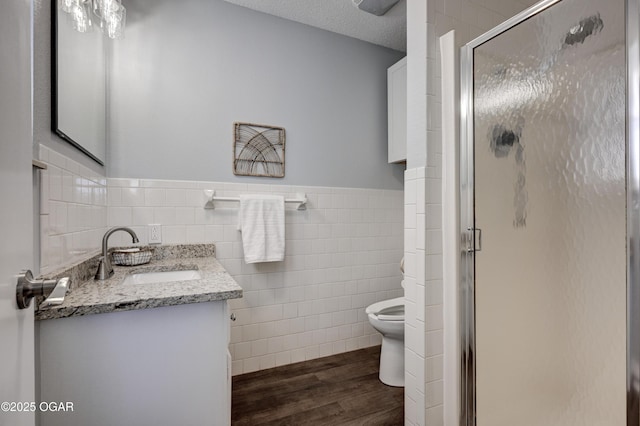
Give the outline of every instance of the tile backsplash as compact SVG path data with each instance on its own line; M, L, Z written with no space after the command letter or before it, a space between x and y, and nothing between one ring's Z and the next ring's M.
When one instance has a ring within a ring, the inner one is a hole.
M106 178L71 159L60 154L40 144L39 149L39 159L47 164L47 169L40 172L40 235L40 274L46 274L87 259L99 252L101 240L107 225L107 195Z
M399 262L403 253L403 191L341 188L237 184L233 183L123 179L108 179L108 226L122 225L133 227L143 244L148 241L148 224L157 223L162 225L163 244L194 243L215 243L218 259L244 289L244 298L231 301L230 306L237 319L232 325L230 347L233 359L233 374L239 374L362 348L380 343L380 336L369 324L364 310L370 303L402 295ZM217 201L215 210L205 210L204 189L214 189L217 196L237 196L242 193L277 194L292 198L298 193L306 193L308 200L307 211L298 211L293 204L287 204L285 217L286 249L284 262L245 264L237 219L238 203ZM124 233L113 234L113 245L130 245L130 237Z

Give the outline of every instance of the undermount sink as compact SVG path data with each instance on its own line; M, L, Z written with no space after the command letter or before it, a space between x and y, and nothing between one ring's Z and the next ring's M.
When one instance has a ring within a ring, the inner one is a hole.
M197 280L203 278L198 270L173 270L175 271L151 272L145 272L135 273L127 276L122 283L126 285L131 284L139 284L162 283L177 281L182 281Z

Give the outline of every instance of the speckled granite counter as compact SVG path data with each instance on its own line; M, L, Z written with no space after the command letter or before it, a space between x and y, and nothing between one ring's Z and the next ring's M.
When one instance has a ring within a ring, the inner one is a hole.
M198 245L168 246L157 247L152 260L149 264L131 267L118 266L114 265L114 274L109 280L95 281L93 275L97 259L93 258L59 274L52 274L52 278L64 275L75 276L76 281L66 296L63 304L49 307L36 309L35 316L36 320L44 320L130 310L146 309L158 307L238 298L242 297L242 289L213 256L214 245ZM144 272L156 272L197 269L203 278L195 280L142 284L122 284L127 275Z

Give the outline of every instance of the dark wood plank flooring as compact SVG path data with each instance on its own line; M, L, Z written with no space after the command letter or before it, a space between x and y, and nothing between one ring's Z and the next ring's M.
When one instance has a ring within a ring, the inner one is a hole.
M404 424L404 388L387 387L378 380L378 373L380 346L360 350L237 376L233 377L232 404L232 425L236 426L279 425L331 425L366 425L370 426L377 425L393 426Z

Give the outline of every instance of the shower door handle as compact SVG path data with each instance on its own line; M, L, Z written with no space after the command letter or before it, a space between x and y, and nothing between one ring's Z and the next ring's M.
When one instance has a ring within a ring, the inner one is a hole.
M468 228L467 248L467 253L472 253L481 251L482 246L481 229L477 228Z

